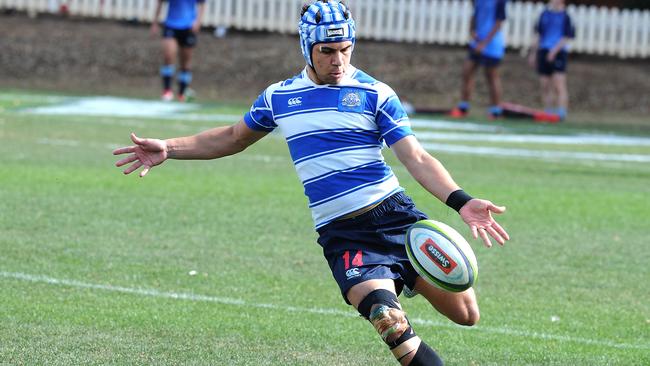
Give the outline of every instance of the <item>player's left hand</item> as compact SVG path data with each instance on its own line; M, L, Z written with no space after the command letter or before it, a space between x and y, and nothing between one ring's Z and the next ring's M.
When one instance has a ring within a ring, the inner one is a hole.
M491 248L492 244L489 236L495 239L500 245L504 245L505 241L510 240L508 233L492 218L492 213L500 214L506 211L505 206L497 206L488 200L478 199L475 198L469 201L460 209L459 213L461 217L470 228L470 229L475 240L480 236L486 246Z

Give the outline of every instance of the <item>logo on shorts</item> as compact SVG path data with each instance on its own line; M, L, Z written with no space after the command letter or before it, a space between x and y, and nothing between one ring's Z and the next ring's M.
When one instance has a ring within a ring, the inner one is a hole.
M348 280L357 277L359 277L361 274L358 267L357 269L356 267L354 268L348 269L346 272L346 276Z
M438 246L432 239L428 238L420 247L420 250L426 254L445 274L449 274L458 264Z
M327 29L326 32L326 36L329 37L343 37L344 35L344 28L334 28L330 29Z
M296 107L301 105L302 103L302 97L293 97L295 98L290 98L288 101L288 107Z

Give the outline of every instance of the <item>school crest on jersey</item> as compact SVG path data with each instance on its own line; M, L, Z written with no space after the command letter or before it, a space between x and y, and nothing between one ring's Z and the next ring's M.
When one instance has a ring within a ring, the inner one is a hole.
M351 88L341 88L339 96L338 110L344 112L363 113L366 99L366 92L363 90Z

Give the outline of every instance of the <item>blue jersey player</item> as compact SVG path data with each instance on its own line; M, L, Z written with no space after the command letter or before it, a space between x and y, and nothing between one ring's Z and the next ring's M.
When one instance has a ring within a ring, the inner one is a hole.
M474 86L474 75L480 66L484 67L490 96L489 116L493 118L501 117L502 113L501 102L501 83L498 68L505 53L505 40L502 28L503 23L506 19L506 0L473 0L474 10L470 24L470 32L469 55L463 66L461 93L461 101L452 112L453 117L464 117L470 111L470 101Z
M241 121L231 126L214 128L192 136L160 140L130 136L135 145L116 149L113 154L130 154L117 162L117 166L129 165L123 173L129 174L143 167L140 176L147 174L151 168L169 159L214 159L238 153L273 131L279 131L285 138L298 176L303 184L323 252L345 301L355 307L372 325L402 365L443 365L439 355L416 335L397 298L402 291L413 296L420 293L441 313L458 324L470 326L479 321L479 310L474 289L453 293L438 289L418 276L408 260L404 243L406 230L415 222L428 217L417 209L382 156L383 145L387 145L421 185L438 199L457 210L476 238L480 237L487 247L492 246L490 236L502 245L509 238L507 233L491 215L506 210L486 200L473 198L460 189L440 162L423 149L411 130L409 120L398 98L390 87L349 64L356 38L355 23L346 5L336 0L320 0L304 6L299 24L301 46L306 66L298 75L270 86L262 92Z
M569 100L566 78L568 42L575 36L575 30L570 17L566 12L564 0L550 0L547 7L542 13L535 27L536 38L533 43L532 51L529 55L529 62L536 68L540 78L540 86L543 104L546 112L557 114L562 119L566 118Z
M201 21L204 11L204 0L158 0L151 28L151 32L154 36L159 34L158 20L162 9L162 2L168 2L168 8L167 15L163 24L162 34L163 64L160 69L163 86L162 100L167 101L174 100L174 94L172 90L172 80L176 72L176 58L180 47L180 69L176 77L178 85L178 101L185 101L192 78L191 65L193 50L197 43L197 36L201 25Z

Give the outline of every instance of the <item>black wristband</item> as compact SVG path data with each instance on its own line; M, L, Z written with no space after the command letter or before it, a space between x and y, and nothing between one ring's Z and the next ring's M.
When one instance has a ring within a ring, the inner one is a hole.
M465 204L474 198L468 194L464 190L460 189L451 193L448 197L446 201L446 205L452 208L458 212Z

